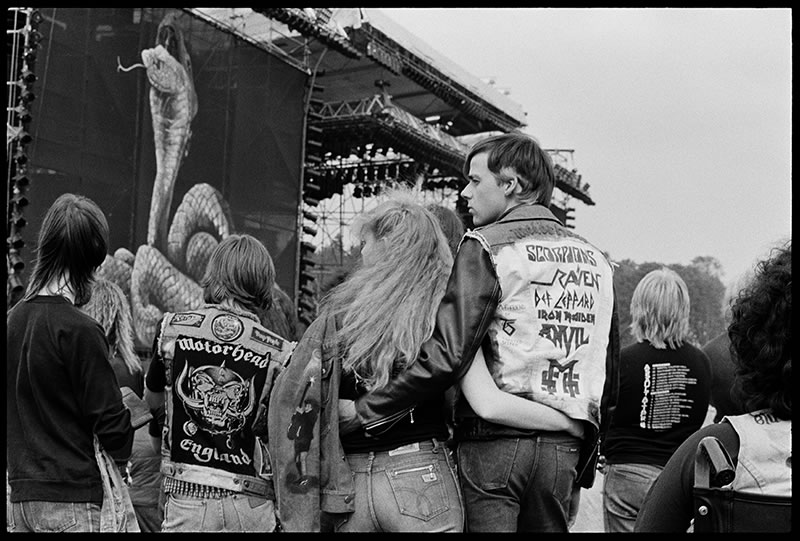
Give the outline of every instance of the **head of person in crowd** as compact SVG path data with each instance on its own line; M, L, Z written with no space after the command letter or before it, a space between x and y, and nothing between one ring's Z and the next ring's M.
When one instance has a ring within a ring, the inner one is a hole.
M666 268L651 271L643 277L637 285L632 296L630 307L631 322L630 327L633 335L637 342L647 341L657 349L676 349L680 347L689 334L690 297L684 280L673 270Z
M555 184L555 176L552 161L548 153L542 149L534 138L519 132L512 132L489 137L480 141L473 146L466 158L463 173L469 182L460 195L466 199L475 226L481 226L494 222L508 209L520 203L539 204L549 206Z
M746 412L769 408L780 419L791 420L792 408L792 323L791 310L792 294L791 239L786 244L773 250L771 257L758 263L753 277L732 302L731 313L731 322L728 329L737 378Z
M266 247L256 238L247 234L234 234L226 238L218 244L210 257L201 285L204 291L205 303L231 306L231 303L256 314L262 314L272 306L275 271L271 257Z
M463 222L456 212L443 205L430 205L426 208L437 218L453 255L455 257L459 244L465 232L465 227Z
M373 209L358 217L354 224L354 232L362 241L362 261L343 282L330 291L322 301L320 307L321 314L331 314L336 318L347 353L344 357L343 370L355 372L369 388L377 388L389 381L393 371L401 370L416 360L422 343L432 335L437 306L443 295L453 260L448 243L435 216L420 203L411 191L398 188L389 193L388 199Z
M131 374L142 371L140 362L134 348L134 334L129 301L120 287L112 281L100 277L93 283L91 299L81 308L101 325L112 351L112 356L119 356L123 361Z
M67 294L73 296L75 306L81 306L87 302L91 295L92 283L96 269L102 264L107 254L109 228L105 215L96 203L84 196L68 193L60 195L49 208L43 220L38 237L35 260L24 300L29 300L39 294Z

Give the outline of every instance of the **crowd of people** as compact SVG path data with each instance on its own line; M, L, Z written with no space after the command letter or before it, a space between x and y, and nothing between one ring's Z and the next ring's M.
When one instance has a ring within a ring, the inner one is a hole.
M266 246L248 234L232 234L215 246L202 281L205 305L185 312L163 314L148 359L135 355L130 305L118 284L94 277L108 250L108 225L102 210L87 197L64 193L50 207L40 229L35 263L26 294L7 314L7 531L254 532L568 532L576 519L582 491L601 481L605 532L687 531L692 529L694 467L699 440L711 434L723 443L735 466L734 490L791 498L791 240L761 263L750 283L733 300L728 331L701 349L689 339L689 290L679 275L665 267L647 274L636 287L630 306L634 344L621 349L613 266L602 250L561 223L549 208L555 183L553 163L535 139L517 132L486 138L472 146L462 169L467 183L461 192L473 221L469 229L450 208L423 205L411 190L400 187L358 218L354 230L361 243L361 261L322 297L316 319L301 332L287 295L276 286L274 265ZM702 426L710 404L718 410L713 425ZM102 465L110 456L112 475Z

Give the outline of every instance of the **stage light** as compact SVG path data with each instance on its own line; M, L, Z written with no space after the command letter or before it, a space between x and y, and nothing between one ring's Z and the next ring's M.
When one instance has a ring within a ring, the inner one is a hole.
M17 251L12 249L8 254L9 263L14 272L17 273L21 272L25 266L24 262L19 255Z
M24 145L26 145L30 143L32 139L31 135L25 130L23 129L18 133L16 137L19 144Z
M26 207L29 203L28 199L21 193L18 193L11 198L12 204L19 208Z
M28 160L28 156L21 147L17 147L14 155L14 159L18 167L26 165Z
M30 182L29 177L23 173L19 173L13 177L14 184L17 188L22 189L26 188Z
M28 48L23 54L23 60L25 64L29 67L33 67L36 61L37 57L37 53L36 49Z
M319 218L317 214L313 212L309 209L303 209L302 215L303 214L304 219L309 221L313 224L316 224Z
M27 224L25 217L18 211L14 210L11 214L11 224L12 228L19 229L24 228Z
M574 229L573 223L575 219L574 217L575 207L567 207L564 209L565 213L564 226L570 229Z
M24 247L25 242L21 235L18 231L12 231L11 235L7 239L7 245L10 252L18 251Z
M16 275L12 273L8 277L8 284L9 282L11 292L16 295L21 294L24 290L24 285Z
M20 96L20 100L21 100L23 104L28 105L35 100L35 94L27 88L22 91L22 92Z
M22 85L30 85L36 82L37 78L36 74L29 69L22 70L22 72L19 80Z
M34 9L30 14L29 19L29 23L32 28L36 28L40 25L43 20L43 16L41 14L39 10Z

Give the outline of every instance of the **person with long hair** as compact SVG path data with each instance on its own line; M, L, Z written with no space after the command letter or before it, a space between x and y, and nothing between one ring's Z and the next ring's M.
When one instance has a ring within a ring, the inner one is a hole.
M134 348L134 333L129 301L120 287L112 281L100 278L93 283L91 299L82 309L100 324L103 329L111 350L110 361L120 388L125 392L132 392L140 401L144 397L144 375L146 368L141 362ZM129 494L138 523L142 532L160 532L163 517L163 502L160 497L162 476L160 472L161 455L152 445L147 425L136 428L131 456L128 462L129 483L128 488Z
M397 189L381 204L359 217L354 226L362 242L362 261L345 280L322 299L319 315L298 345L287 368L278 377L270 406L270 442L275 469L279 516L287 531L391 532L463 531L464 520L463 503L450 449L444 445L449 435L443 409L445 390L398 415L378 439L361 430L339 433L339 407L352 408L353 400L374 389L381 388L416 361L421 345L432 335L438 304L443 297L452 263L452 252L436 217L407 190ZM506 403L504 413L487 413L542 422L546 415L530 415L526 408L535 404L497 389L481 357L482 371L466 393L480 401ZM553 409L552 425L565 429L572 420ZM504 398L497 400L492 391Z
M295 345L262 325L258 317L272 306L275 267L267 249L259 240L249 234L233 234L221 241L211 254L202 282L205 304L195 310L165 314L154 341L151 363L145 379L145 397L152 411L166 405L161 451L166 497L162 532L273 532L276 527L271 469L267 446L266 412L273 381Z
M690 297L685 281L674 271L665 267L650 272L641 279L634 290L630 305L631 321L630 329L637 342L620 351L619 397L602 450L605 458L603 493L604 527L606 532L631 532L646 494L672 454L686 438L701 427L707 414L710 396L711 373L708 357L697 347L689 343Z
M685 532L690 528L694 514L695 457L699 442L707 436L717 437L727 451L735 467L735 475L732 486L733 491L792 498L792 334L792 269L791 240L773 250L769 257L758 262L755 274L732 301L731 320L727 330L730 339L739 401L747 413L726 416L719 422L705 426L686 439L670 458L645 499L636 521L634 532ZM749 521L762 531L775 531L787 526L770 523L770 516L766 513Z
M103 212L93 201L83 196L68 193L58 197L48 210L40 228L33 271L24 298L7 313L7 463L11 508L7 518L9 531L57 531L80 532L99 531L104 492L94 444L96 437L105 452L123 465L130 457L133 440L131 414L124 404L123 397L108 359L109 347L102 326L78 308L90 299L94 274L106 256L108 243L108 224Z
M597 441L605 430L607 413L613 405L618 343L612 265L598 248L563 225L549 209L555 182L552 160L535 139L518 131L484 138L471 147L462 169L467 182L461 193L475 226L461 240L445 291L437 310L433 333L419 348L418 357L386 384L358 397L344 431L360 427L376 438L397 421L441 394L464 377L481 353L496 387L523 400L558 411L586 428L582 438L563 428L546 427L521 430L514 423L486 421L465 398L456 405L459 476L465 499L468 531L528 531L567 532L576 509L581 487L590 487L594 481Z

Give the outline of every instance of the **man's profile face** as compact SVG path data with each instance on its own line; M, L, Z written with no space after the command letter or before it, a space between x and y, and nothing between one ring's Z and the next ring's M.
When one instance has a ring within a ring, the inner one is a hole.
M475 226L482 226L496 221L500 216L510 205L511 201L510 197L505 194L506 182L498 182L494 175L488 168L488 152L483 152L471 157L469 172L469 181L466 187L462 190L461 195L467 202L468 210L472 217Z

